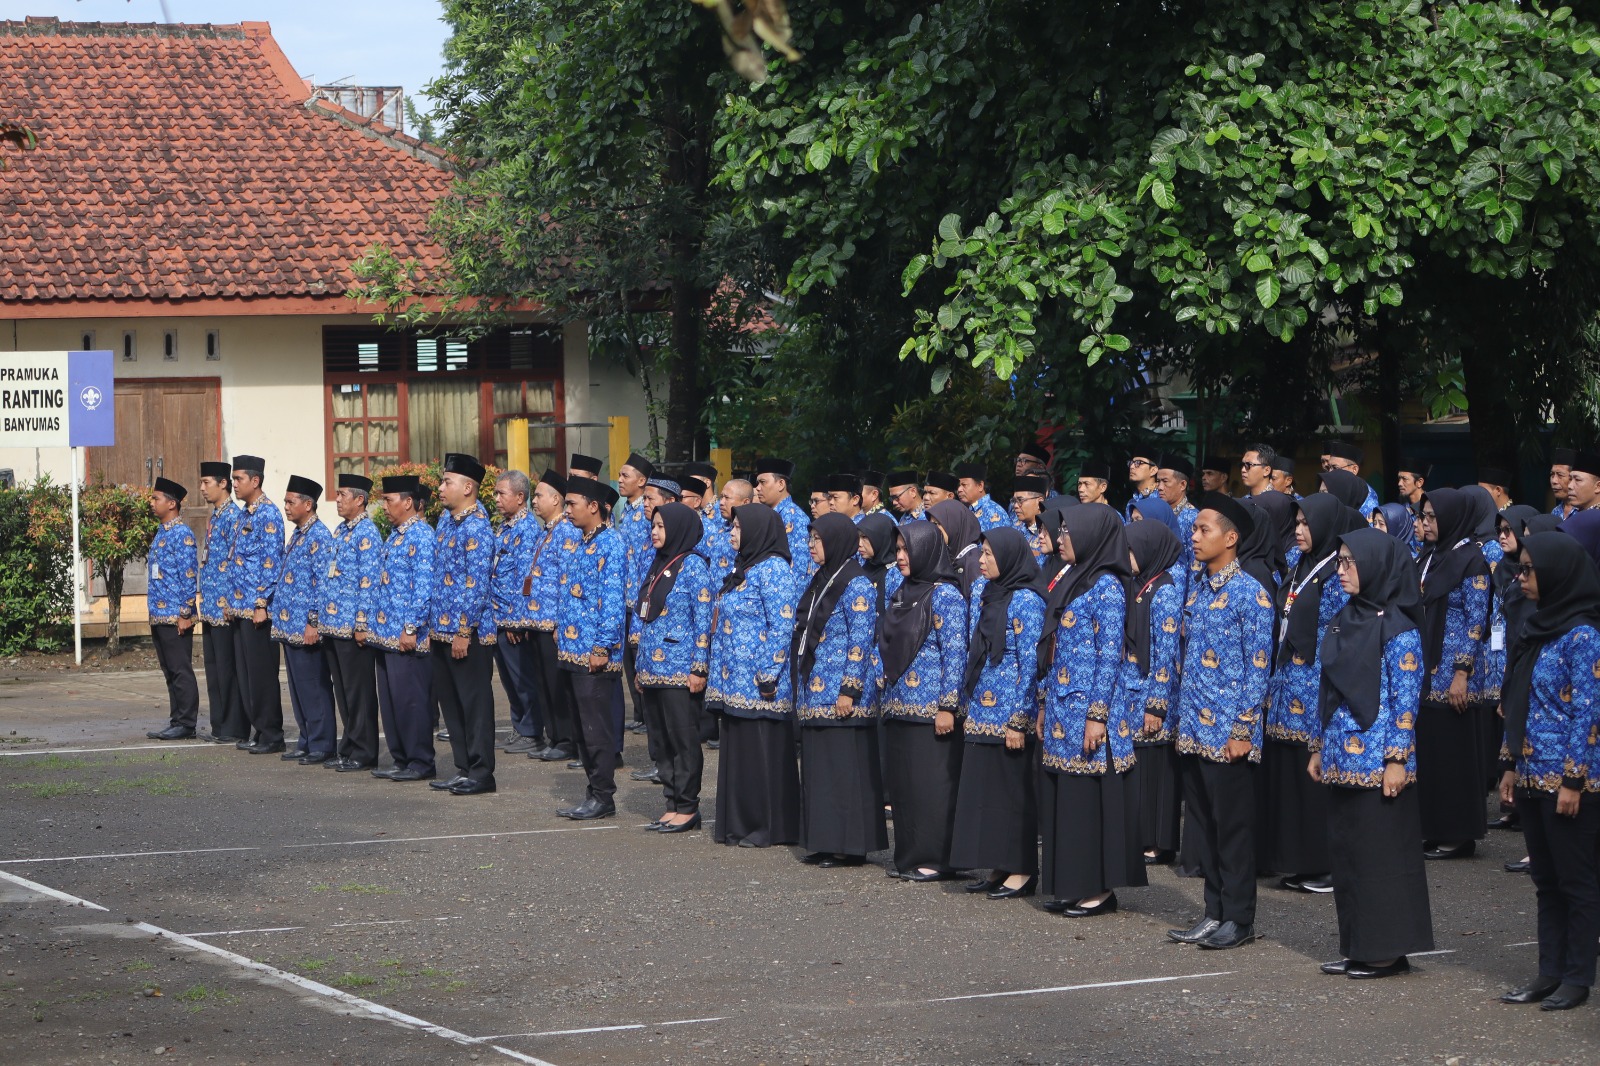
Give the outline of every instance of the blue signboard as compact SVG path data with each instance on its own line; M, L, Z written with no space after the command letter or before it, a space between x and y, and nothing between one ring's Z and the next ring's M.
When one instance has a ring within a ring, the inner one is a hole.
M68 352L68 418L69 444L73 447L115 445L114 363L111 350Z

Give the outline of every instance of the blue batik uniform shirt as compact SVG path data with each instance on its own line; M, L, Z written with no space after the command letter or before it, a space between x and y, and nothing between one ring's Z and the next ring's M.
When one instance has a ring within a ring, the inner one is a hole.
M815 650L815 659L811 672L795 693L796 713L801 723L814 726L828 725L857 726L874 724L880 666L875 639L877 616L877 586L865 575L852 578L837 601ZM835 702L841 696L849 696L855 703L854 714L840 719Z
M495 619L490 593L490 584L495 542L493 529L480 502L475 501L460 517L448 510L439 516L436 532L435 576L431 612L431 639L448 641L457 636L471 636L475 629L479 644L494 644L496 639Z
M231 497L228 502L212 511L207 524L205 561L199 577L199 616L208 626L225 625L230 601L229 587L231 578L228 572L236 526L244 514L243 510Z
M1268 707L1264 733L1273 739L1308 744L1323 730L1318 707L1321 678L1320 649L1321 639L1332 619L1345 605L1349 598L1338 579L1334 558L1331 554L1320 568L1307 577L1305 587L1296 589L1291 576L1289 590L1296 597L1306 593L1314 582L1320 585L1317 630L1318 652L1308 658L1285 643L1280 650L1278 665L1268 684ZM1281 633L1284 614L1279 614L1277 622Z
M967 602L955 585L939 582L931 590L931 624L928 635L903 675L892 684L885 687L881 701L881 711L884 717L899 720L931 722L940 711L958 713L968 649L967 622ZM893 600L896 591L886 588L886 605ZM891 568L885 576L898 575L898 571Z
M1065 773L1095 775L1106 773L1108 753L1113 771L1122 772L1133 767L1133 732L1118 694L1118 675L1124 648L1126 597L1123 583L1110 573L1101 575L1092 586L1065 604L1054 632L1055 644L1050 671L1042 681L1043 709L1042 763L1046 770ZM1089 720L1106 725L1106 742L1086 757L1083 744Z
M383 548L381 535L370 517L364 513L354 521L343 521L332 533L332 556L321 584L321 604L318 623L321 633L332 637L352 638L356 630L369 629L376 603Z
M192 531L177 517L161 525L147 553L147 600L150 625L175 625L180 618L194 618L199 574L197 544Z
M622 669L622 651L626 611L623 573L626 563L626 551L618 534L610 528L601 527L582 538L567 562L563 576L564 594L558 597L556 640L560 668L577 672L588 672L591 653L602 652L609 654L603 673L619 673Z
M1034 682L1038 659L1037 650L1044 624L1045 606L1044 599L1031 589L1017 589L1012 595L1008 608L1006 646L999 663L991 663L986 659L965 708L964 736L966 740L981 743L1001 743L1007 726L1025 733L1032 733L1037 711L1037 689ZM982 592L987 580L980 577L973 585L967 620L969 645L975 635L981 616Z
M1200 570L1192 581L1185 613L1186 636L1178 710L1178 748L1181 753L1198 755L1211 762L1229 762L1225 748L1231 739L1250 742L1249 762L1259 762L1263 735L1262 710L1270 669L1274 607L1272 595L1234 561L1215 574Z
M314 516L291 534L278 574L269 609L272 639L296 646L304 645L304 632L307 625L318 626L322 607L324 574L336 555L334 540L327 527Z
M497 631L515 629L520 630L533 628L523 590L529 574L533 553L539 545L543 533L529 510L525 507L504 521L496 534L496 544L490 582L490 598Z
M1416 768L1414 731L1423 682L1423 653L1420 633L1413 628L1392 638L1385 644L1380 664L1379 711L1371 727L1364 731L1343 702L1334 712L1327 725L1314 734L1308 748L1322 755L1322 783L1335 786L1373 789L1381 787L1386 761L1404 765L1406 784L1415 783Z
M1597 744L1600 740L1600 634L1592 626L1579 625L1540 649L1532 675L1525 739L1514 765L1520 787L1550 794L1564 786L1588 793L1600 792L1600 774L1595 774Z
M677 572L659 615L647 622L635 615L630 619L638 634L635 680L641 688L687 688L690 675L705 677L709 671L710 642L715 593L709 566L701 555L691 552L675 565Z
M564 593L566 564L582 541L581 533L567 519L561 518L552 525L532 535L536 540L530 557L525 586L527 590L525 612L531 628L553 633Z
M242 505L242 514L235 528L230 553L228 590L229 600L227 618L252 618L255 610L267 608L281 562L284 543L284 521L278 506L262 494L252 505Z
M809 548L809 519L790 496L785 496L774 509L784 521L786 536L791 556L792 605L803 594L809 583L812 564Z
M417 653L426 654L429 648L428 631L433 596L436 541L434 530L417 514L392 531L382 550L374 617L368 628L371 644L392 651L397 651L406 627L411 627L417 639Z
M1006 510L1000 507L989 495L985 494L977 501L972 504L970 508L978 520L981 530L986 532L991 529L1011 524L1011 520Z
M1153 488L1134 492L1124 509L1124 522L1131 522L1136 502L1146 499L1159 498L1157 490Z
M786 719L794 712L788 665L796 599L791 569L783 560L772 556L747 569L742 583L723 593L716 600L716 628L713 634L705 705L736 717ZM776 692L770 701L761 697L760 688L769 683Z
M1149 647L1150 667L1147 675L1131 655L1123 665L1120 683L1121 695L1137 743L1168 743L1175 737L1177 721L1175 712L1181 647L1181 624L1183 608L1183 577L1169 569L1172 580L1145 594L1150 600L1149 618L1151 630ZM1146 713L1162 719L1162 728L1155 734L1141 737Z

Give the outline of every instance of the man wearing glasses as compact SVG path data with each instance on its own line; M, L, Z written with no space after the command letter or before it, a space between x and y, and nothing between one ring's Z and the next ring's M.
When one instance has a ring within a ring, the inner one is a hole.
M1272 465L1277 458L1276 450L1267 445L1258 443L1250 446L1244 453L1240 463L1240 474L1246 497L1254 496L1272 489L1271 481Z
M1158 469L1151 455L1135 454L1127 461L1128 481L1134 488L1132 497L1124 508L1125 520L1131 521L1135 502L1156 496L1156 480Z
M1322 469L1326 471L1340 470L1360 477L1360 464L1364 457L1363 449L1341 440L1333 439L1325 442L1321 455ZM1359 509L1364 518L1369 518L1373 511L1379 507L1379 499L1369 483L1366 497Z
M1043 475L1023 475L1014 478L1012 504L1017 516L1013 524L1026 538L1037 563L1042 564L1051 547L1038 519L1050 485L1048 477Z
M1186 572L1193 563L1192 531L1198 510L1190 500L1188 494L1193 475L1193 465L1181 455L1164 454L1158 458L1159 467L1156 482L1156 489L1161 499L1171 508L1180 527L1181 557Z
M890 505L898 515L898 522L902 525L924 519L921 491L916 471L907 470L891 473L887 479Z

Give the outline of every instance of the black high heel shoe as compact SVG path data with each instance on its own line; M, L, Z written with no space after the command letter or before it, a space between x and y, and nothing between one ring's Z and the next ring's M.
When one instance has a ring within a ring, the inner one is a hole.
M1003 885L987 893L987 898L996 900L1001 899L1024 898L1034 896L1037 887L1038 875L1032 875L1023 885L1016 888L1008 888Z
M975 880L968 883L965 887L965 892L973 894L994 892L1004 882L1006 874L996 878Z
M676 824L662 823L656 832L663 834L685 833L700 828L702 823L702 816L697 810L688 821Z

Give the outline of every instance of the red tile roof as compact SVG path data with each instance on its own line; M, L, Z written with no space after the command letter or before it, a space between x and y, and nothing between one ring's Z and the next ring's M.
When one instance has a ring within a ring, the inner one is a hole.
M9 169L0 177L0 316L46 314L58 303L269 300L276 308L333 309L353 279L349 265L375 243L386 243L402 257L419 259L425 274L443 267L444 251L425 236L428 213L452 180L437 150L311 96L262 22L230 26L61 23L51 19L0 22L0 97L7 115L38 133L37 151L8 154Z

